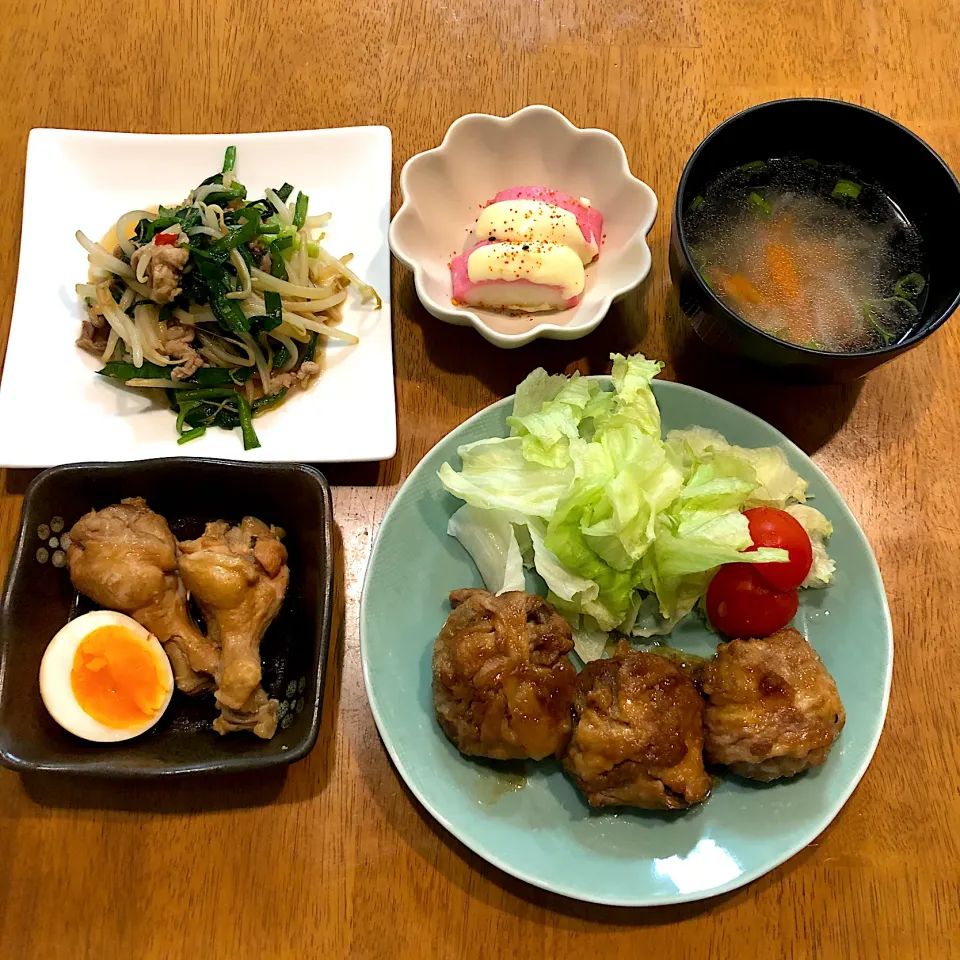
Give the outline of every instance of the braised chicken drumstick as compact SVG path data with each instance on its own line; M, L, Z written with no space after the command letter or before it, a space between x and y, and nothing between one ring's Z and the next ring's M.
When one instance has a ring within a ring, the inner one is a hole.
M220 647L221 657L215 695L222 714L213 724L219 733L248 729L266 740L273 736L277 723L277 701L269 699L261 687L260 643L267 629L280 610L289 582L286 550L280 541L277 530L252 517L246 517L239 525L231 527L225 520L208 523L201 538L180 543L179 570L185 585L197 603L206 621L208 636Z
M142 498L129 498L98 511L90 511L75 524L69 535L70 544L67 551L69 570L74 587L103 607L131 615L162 642L171 662L178 689L193 696L213 688L219 657L216 644L202 635L188 612L184 587L177 572L176 541L164 518L153 512Z

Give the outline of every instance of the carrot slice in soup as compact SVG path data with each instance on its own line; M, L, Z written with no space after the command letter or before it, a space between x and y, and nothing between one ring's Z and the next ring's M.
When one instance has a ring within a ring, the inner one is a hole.
M784 299L791 302L795 301L799 294L799 278L793 258L787 246L779 242L771 242L766 247L764 253L768 271L771 279Z
M737 273L730 275L720 275L718 279L723 292L734 301L746 303L757 304L761 302L763 298L761 293L747 277L742 274Z

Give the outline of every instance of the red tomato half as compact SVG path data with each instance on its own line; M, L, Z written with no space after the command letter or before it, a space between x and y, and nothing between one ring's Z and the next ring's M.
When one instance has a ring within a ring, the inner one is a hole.
M758 565L743 563L735 563L722 566L712 580L706 592L706 607L708 616L713 626L727 636L739 638L758 638L768 636L783 628L792 620L798 609L798 594L796 589L781 591L771 587L759 574Z
M784 511L767 507L759 507L743 512L748 521L753 546L743 552L750 552L759 547L779 548L789 551L789 562L757 564L752 565L754 570L773 587L786 591L799 587L809 574L813 559L812 546L808 535L801 524L792 516Z

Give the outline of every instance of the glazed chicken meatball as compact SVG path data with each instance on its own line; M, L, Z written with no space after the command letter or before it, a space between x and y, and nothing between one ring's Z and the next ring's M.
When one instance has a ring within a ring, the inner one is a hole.
M708 701L705 713L706 753L708 761L730 767L737 774L752 779L766 781L792 776L823 763L845 724L845 712L834 681L807 640L796 630L788 627L764 639L734 640L720 646L716 658L704 668L702 686Z
M513 591L498 597L478 588L453 591L449 596L454 608L435 641L433 656L433 694L437 718L446 735L463 754L498 759L538 759L561 754L569 738L572 724L571 709L576 672L567 654L574 647L570 627L551 605L538 596Z
M612 658L592 661L580 673L574 698L574 730L563 764L592 806L627 805L649 809L680 809L705 800L712 784L703 767L703 701L692 681L672 661L658 654L634 651L622 640Z

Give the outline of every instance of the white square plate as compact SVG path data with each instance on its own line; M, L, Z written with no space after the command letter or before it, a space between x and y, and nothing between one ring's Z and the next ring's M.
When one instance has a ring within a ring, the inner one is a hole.
M41 467L76 461L119 461L181 455L265 461L336 462L388 459L396 453L396 417L393 372L387 232L390 212L391 134L385 126L276 133L209 135L146 135L46 129L32 130L28 145L19 272L10 336L0 387L0 466ZM294 394L283 407L255 421L262 447L244 452L238 431L209 430L203 438L178 447L173 417L163 404L97 376L98 360L75 347L83 314L73 287L87 278L87 255L73 235L78 228L95 240L104 235L122 212L151 205L178 203L204 178L220 169L226 146L237 146L237 174L253 198L286 181L310 196L310 213L333 212L323 245L334 255L355 254L350 266L382 295L382 310L363 304L351 289L341 327L361 338L356 346L330 342L318 357L324 372L308 391Z

